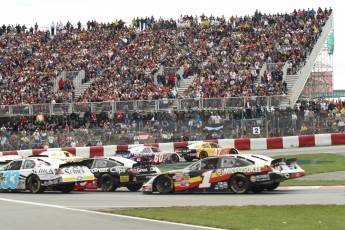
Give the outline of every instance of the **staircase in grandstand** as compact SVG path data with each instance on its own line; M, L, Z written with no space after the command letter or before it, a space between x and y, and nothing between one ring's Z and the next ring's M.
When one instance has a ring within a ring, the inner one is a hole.
M323 46L327 41L327 39L333 29L333 13L327 21L318 40L306 61L306 63L303 68L298 71L297 75L289 75L285 77L287 83L288 91L288 98L280 102L280 107L284 108L289 107L293 108L301 94L306 83L311 73L317 58L320 53Z
M182 95L185 90L192 84L196 76L197 75L191 75L186 78L182 78L180 82L180 84L181 85L177 86L178 91L178 95Z
M76 100L81 95L89 88L93 81L93 80L93 79L86 82L81 84L79 88L79 89L74 90L74 99Z

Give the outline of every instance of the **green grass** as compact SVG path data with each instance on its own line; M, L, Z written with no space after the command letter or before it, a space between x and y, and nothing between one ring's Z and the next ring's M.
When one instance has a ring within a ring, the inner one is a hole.
M288 206L244 206L240 207L224 206L215 206L183 207L155 208L147 208L124 210L101 210L105 212L161 220L175 222L213 227L235 230L298 230L339 229L343 229L345 212L345 205L290 205Z
M318 154L308 154L296 155L282 156L278 156L272 157L276 159L279 158L297 158L300 166L305 170L307 175L311 175L312 174L330 172L341 171L345 170L345 157L340 156L335 154L327 154L322 153ZM308 161L309 163L308 164L304 164L303 161Z

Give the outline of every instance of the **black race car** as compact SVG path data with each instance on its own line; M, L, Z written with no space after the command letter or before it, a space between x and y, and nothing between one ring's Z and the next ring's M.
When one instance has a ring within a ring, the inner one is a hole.
M100 158L94 158L83 160L82 163L86 165L91 171L94 175L96 179L82 186L75 188L76 190L93 189L101 188L102 191L110 192L115 190L120 187L127 187L131 191L137 191L142 188L143 183L147 182L151 178L159 174L160 170L155 166L147 162L138 163L129 159L124 158L120 157L104 157Z
M181 192L185 193L190 192L232 192L237 194L250 192L259 193L274 183L282 181L283 177L281 173L270 165L256 164L253 162L238 158L234 158L229 156L216 156L202 159L181 170L176 170L167 172L150 179L147 183L143 185L143 193L150 193L154 192L165 193L176 193Z

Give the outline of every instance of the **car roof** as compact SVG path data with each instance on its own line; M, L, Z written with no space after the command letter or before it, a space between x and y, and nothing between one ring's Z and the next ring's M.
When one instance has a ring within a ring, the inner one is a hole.
M62 150L48 150L50 151L45 151L38 154L41 155L46 155L50 156L56 154L62 154L66 153L66 152L71 154L70 152Z
M17 155L8 155L4 156L1 156L0 158L0 162L5 162L14 160L18 159L22 159L24 157Z

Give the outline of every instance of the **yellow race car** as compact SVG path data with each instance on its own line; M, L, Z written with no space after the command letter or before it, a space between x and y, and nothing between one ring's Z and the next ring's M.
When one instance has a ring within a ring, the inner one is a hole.
M225 148L221 147L218 143L212 142L196 142L185 147L181 147L176 149L176 153L181 157L182 157L187 161L191 161L194 159L202 159L211 156L215 156L233 154L238 154L238 150L234 148Z
M85 159L82 157L76 156L73 154L67 151L59 150L55 150L57 151L45 151L40 153L39 155L41 156L45 156L53 158L59 159L66 162L79 162Z

